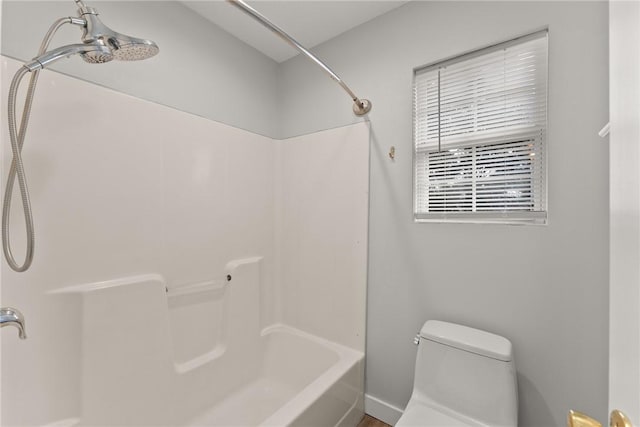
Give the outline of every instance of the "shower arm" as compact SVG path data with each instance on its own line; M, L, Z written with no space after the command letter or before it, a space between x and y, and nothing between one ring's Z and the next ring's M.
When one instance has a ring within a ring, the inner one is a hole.
M353 109L354 113L359 116L367 114L371 109L371 102L366 99L362 99L358 98L342 79L331 70L328 66L280 28L271 22L264 16L247 4L242 0L229 0L227 1L242 11L256 20L277 35L283 40L303 54L322 69L343 88L354 102Z

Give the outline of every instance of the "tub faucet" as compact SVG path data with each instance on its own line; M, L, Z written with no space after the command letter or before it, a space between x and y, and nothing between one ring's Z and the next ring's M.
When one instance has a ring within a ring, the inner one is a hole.
M11 326L15 326L18 330L18 334L20 339L26 339L25 324L24 317L20 311L16 309L9 307L0 308L0 327Z

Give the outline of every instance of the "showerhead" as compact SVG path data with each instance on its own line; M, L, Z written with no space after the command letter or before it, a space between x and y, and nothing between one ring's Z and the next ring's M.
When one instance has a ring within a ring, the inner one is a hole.
M155 55L159 52L159 48L153 41L126 36L115 32L115 36L108 39L109 46L112 47L112 52L115 59L124 61L139 60L143 60L151 57Z
M70 23L82 26L84 30L82 38L82 44L73 44L57 48L42 54L24 66L30 71L41 69L58 60L78 53L85 62L94 64L110 62L114 59L126 61L139 60L150 58L159 52L159 48L153 41L131 37L112 30L101 22L95 9L86 6L78 0L80 18L68 18Z
M114 59L126 61L141 60L149 58L155 55L159 52L158 46L152 41L128 36L117 32L104 25L98 17L98 12L91 7L81 6L79 10L80 15L86 20L86 24L84 33L82 37L82 41L87 44L99 44L107 46L111 49Z

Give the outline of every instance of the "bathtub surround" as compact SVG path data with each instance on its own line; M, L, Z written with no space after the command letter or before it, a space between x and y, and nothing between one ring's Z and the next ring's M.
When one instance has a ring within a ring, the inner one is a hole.
M567 410L574 408L602 420L607 419L608 311L608 146L596 135L608 118L608 14L606 2L411 2L314 48L314 53L340 72L341 76L375 104L370 114L372 137L366 393L369 413L392 424L410 398L416 349L411 340L426 319L438 319L467 325L505 336L513 342L518 373L520 426L564 426ZM545 226L517 226L458 224L416 224L412 222L412 69L549 26L549 97L548 140L549 224ZM302 58L297 57L279 65L282 135L299 135L356 121L343 105L342 93ZM389 146L395 146L395 161L388 159ZM311 112L305 100L314 99Z
M252 424L269 423L356 424L363 412L364 333L365 325L369 129L366 123L278 141L123 94L55 72L45 71L41 75L23 158L29 174L38 244L34 263L29 272L18 274L3 265L2 301L20 307L27 318L29 340L19 342L14 335L2 333L2 425L46 425L62 420L64 425L195 425L205 422ZM3 99L18 62L2 56ZM23 234L17 203L13 204L12 236ZM11 158L6 143L1 151L5 170ZM247 403L254 411L232 410ZM297 365L295 378L285 371ZM267 400L264 389L275 390ZM242 413L247 419L232 418Z

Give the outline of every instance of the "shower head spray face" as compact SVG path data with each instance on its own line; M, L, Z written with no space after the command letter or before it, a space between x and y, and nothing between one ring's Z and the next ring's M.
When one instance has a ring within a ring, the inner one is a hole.
M115 59L124 61L143 60L151 57L155 55L159 52L158 46L153 42L149 40L135 38L117 33L113 33L115 37L110 37L108 40L108 45L112 48L112 52Z
M110 50L103 47L105 49L98 49L85 51L80 53L81 57L85 62L93 64L98 64L105 63L111 61L115 58L113 54Z
M86 21L85 31L82 38L83 42L88 44L97 43L107 46L111 49L114 59L126 61L141 60L149 58L155 55L159 52L158 46L152 41L128 36L117 32L104 25L98 17L98 13L95 9L88 7L81 7L78 12Z

